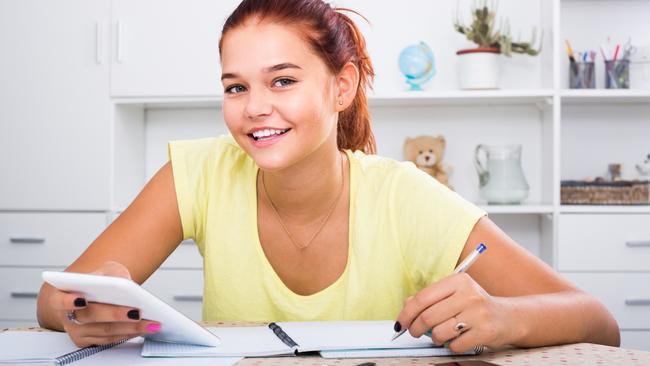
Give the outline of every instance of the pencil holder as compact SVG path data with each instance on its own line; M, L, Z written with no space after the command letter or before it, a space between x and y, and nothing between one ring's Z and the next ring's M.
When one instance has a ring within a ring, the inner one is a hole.
M605 61L605 85L607 89L629 89L629 69L630 67L629 60L620 60L616 61Z
M571 89L591 89L595 88L595 66L594 62L571 62L569 69L569 85Z

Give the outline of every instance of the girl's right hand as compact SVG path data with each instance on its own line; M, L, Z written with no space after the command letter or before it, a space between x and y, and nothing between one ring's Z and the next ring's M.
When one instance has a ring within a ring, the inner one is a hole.
M129 307L90 302L86 301L82 294L71 293L55 290L50 297L50 305L56 311L63 328L78 347L84 347L92 345L103 345L146 334L159 332L161 328L160 323L153 321L141 319L139 309ZM130 279L130 274L127 268L118 262L107 262L91 274L119 277ZM71 313L75 316L70 319Z

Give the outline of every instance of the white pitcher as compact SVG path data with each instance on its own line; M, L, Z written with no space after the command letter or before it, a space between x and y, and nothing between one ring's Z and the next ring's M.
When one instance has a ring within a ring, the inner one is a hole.
M481 144L475 148L475 167L479 175L480 189L480 195L491 204L519 204L528 196L529 190L529 186L524 176L521 164L521 155L522 145L489 146Z

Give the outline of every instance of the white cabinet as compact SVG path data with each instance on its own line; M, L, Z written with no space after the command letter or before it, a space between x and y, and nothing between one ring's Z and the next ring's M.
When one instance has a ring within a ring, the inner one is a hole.
M42 283L41 274L42 270L62 270L75 260L95 238L99 235L106 225L106 215L102 213L62 213L6 212L0 214L0 285L0 325L22 326L36 323L36 298Z
M111 84L111 95L120 97L143 96L215 96L222 93L218 52L218 45L221 29L226 18L239 2L235 0L136 0L113 0L111 8L114 31Z
M31 0L9 1L0 1L0 105L0 172L0 209L79 210L107 210L109 201L110 121L108 42L108 0L64 0L55 2Z
M650 214L628 214L624 215L602 214L561 214L559 224L558 257L558 269L564 271L645 271L650 272Z
M105 228L105 214L99 213L30 213L16 212L14 213L0 213L0 251L2 255L0 259L0 266L54 266L65 267L72 263Z

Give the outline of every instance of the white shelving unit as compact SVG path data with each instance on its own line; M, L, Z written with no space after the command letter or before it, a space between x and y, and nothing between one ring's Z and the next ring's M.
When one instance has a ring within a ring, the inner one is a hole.
M650 151L650 90L567 90L568 67L563 42L568 37L576 50L595 48L609 36L623 43L631 33L636 44L650 44L650 31L645 18L650 12L650 0L500 0L499 15L509 18L514 33L521 31L524 40L533 25L542 28L545 37L540 57L519 56L502 60L501 90L462 91L457 88L455 50L471 45L451 29L457 1L414 1L408 8L370 0L343 0L335 5L356 9L373 22L371 26L360 21L377 74L374 91L368 96L380 155L402 160L402 143L407 136L443 134L448 141L445 162L453 166L451 181L458 193L485 209L494 221L519 243L581 286L599 295L622 324L624 346L650 349L650 326L637 318L645 306L626 306L623 298L650 299L650 289L645 281L650 274L650 265L633 267L623 273L625 280L633 283L623 291L595 289L595 280L621 271L589 263L577 270L559 263L570 263L581 232L593 230L588 223L605 216L609 218L609 231L617 234L601 253L604 257L617 255L608 248L623 245L626 240L650 240L650 232L627 238L634 229L629 222L650 223L650 206L568 206L560 204L560 181L604 174L607 163L620 162L628 169ZM100 191L102 201L93 196L92 204L33 206L12 198L12 205L0 205L0 210L10 215L21 210L68 212L104 212L108 223L128 205L149 178L166 160L166 144L168 140L196 138L227 133L221 113L223 99L215 82L220 71L215 51L221 22L239 1L194 0L190 3L180 0L169 1L163 6L155 1L93 0L111 9L105 13L108 20L96 23L93 17L85 29L93 37L108 39L100 49L107 55L102 67L110 70L110 90L104 90L107 109L112 110L105 143L110 162L102 173L110 177L108 197ZM479 143L494 144L518 143L523 145L522 166L531 189L529 198L521 205L487 205L478 195L478 178L472 163L474 147ZM174 287L159 279L177 273L193 283L201 282L201 260L193 245L181 245L148 284L171 300L180 299L179 307L187 307L194 317L199 317L200 288L191 293L174 293ZM403 47L424 40L434 51L438 73L422 92L407 92L397 67L397 56ZM650 247L627 247L621 252L643 257L650 264ZM71 194L61 190L47 193L53 196ZM461 8L468 9L472 1L460 1ZM157 9L158 18L153 21L149 9ZM619 20L615 26L607 27L609 18ZM188 25L170 28L167 24ZM575 220L578 226L565 225ZM98 208L97 202L109 202Z

